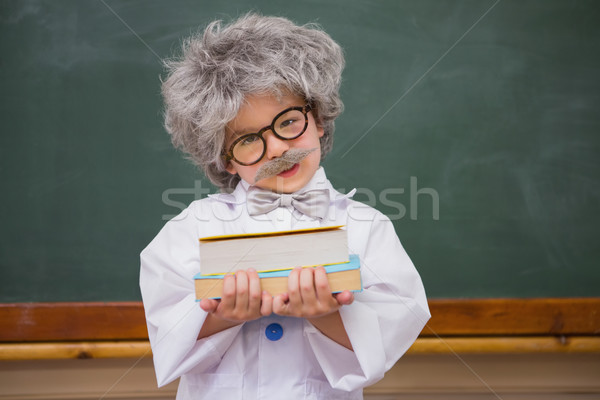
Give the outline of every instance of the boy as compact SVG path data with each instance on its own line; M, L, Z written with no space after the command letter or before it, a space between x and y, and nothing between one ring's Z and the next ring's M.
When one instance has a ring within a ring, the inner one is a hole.
M181 377L177 399L362 399L362 388L376 382L412 344L429 317L425 293L419 276L398 240L391 222L382 214L334 190L319 162L331 148L335 118L343 111L338 92L344 61L340 47L326 34L314 26L297 26L285 19L248 14L224 28L218 21L208 26L203 35L186 41L182 59L168 64L170 74L162 86L166 105L166 126L175 145L186 153L223 192L193 203L165 227L141 254L141 287L158 382L161 386ZM307 228L341 224L347 228L349 251L360 256L363 291L355 295L347 291L332 296L323 268L293 269L288 279L288 294L273 297L261 292L256 270L241 270L225 278L222 300L203 299L198 306L195 302L193 276L203 269L199 261L198 238L206 236Z

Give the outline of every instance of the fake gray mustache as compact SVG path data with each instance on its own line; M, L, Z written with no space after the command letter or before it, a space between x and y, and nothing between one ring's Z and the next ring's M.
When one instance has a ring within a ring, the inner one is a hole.
M291 168L292 166L301 161L318 148L304 149L293 148L285 152L281 157L271 160L260 166L256 173L254 181L255 183L261 180L278 174Z

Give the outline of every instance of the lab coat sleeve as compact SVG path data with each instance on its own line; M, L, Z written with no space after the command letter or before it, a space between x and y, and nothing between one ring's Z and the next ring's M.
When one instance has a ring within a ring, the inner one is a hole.
M199 259L197 222L188 208L177 217L167 223L156 237L141 253L140 285L144 306L150 342L153 353L155 369L158 385L162 387L194 368L199 372L198 368L209 370L217 365L241 328L241 325L237 326L200 340L197 337L207 315L195 300L194 283L193 276L200 271Z
M378 212L367 231L364 226L348 223L348 229L362 229L369 232L368 236L360 235L349 241L350 252L359 253L361 258L361 274L363 281L363 292L355 294L355 303L341 308L340 312L345 328L353 347L353 352L337 344L314 328L305 325L305 332L313 351L331 386L337 389L348 391L359 389L377 382L411 346L430 317L424 289L420 277L402 246L389 219ZM367 244L362 247L361 242Z

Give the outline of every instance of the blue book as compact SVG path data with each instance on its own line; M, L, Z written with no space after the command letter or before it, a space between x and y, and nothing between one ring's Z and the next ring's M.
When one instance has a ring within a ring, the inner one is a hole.
M349 262L328 265L324 266L332 293L337 293L346 290L357 292L362 291L362 282L360 272L360 261L358 255L349 255ZM223 281L225 274L215 275L204 275L200 273L194 276L196 293L196 299L200 300L204 298L220 298L222 293ZM265 290L273 296L287 292L287 278L291 269L272 271L258 273L261 283L261 290Z

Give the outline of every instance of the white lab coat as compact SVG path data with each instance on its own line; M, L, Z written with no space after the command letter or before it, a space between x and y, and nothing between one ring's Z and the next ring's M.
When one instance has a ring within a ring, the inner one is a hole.
M389 219L376 210L335 191L320 168L305 189L326 188L330 190L329 216L322 220L314 220L290 208L279 208L259 217L250 217L245 207L248 184L242 181L231 194L217 194L195 202L167 224L141 254L140 284L158 384L162 386L181 377L177 399L362 399L362 388L378 381L410 347L430 316L421 279L399 241ZM245 323L199 340L198 335L206 315L195 300L193 276L201 271L198 238L215 235L305 228L329 225L346 225L350 252L360 256L364 291L356 294L354 303L339 310L354 351L348 350L325 336L304 319L274 315ZM268 339L264 331L271 323L278 323L283 329L282 337L275 341Z

